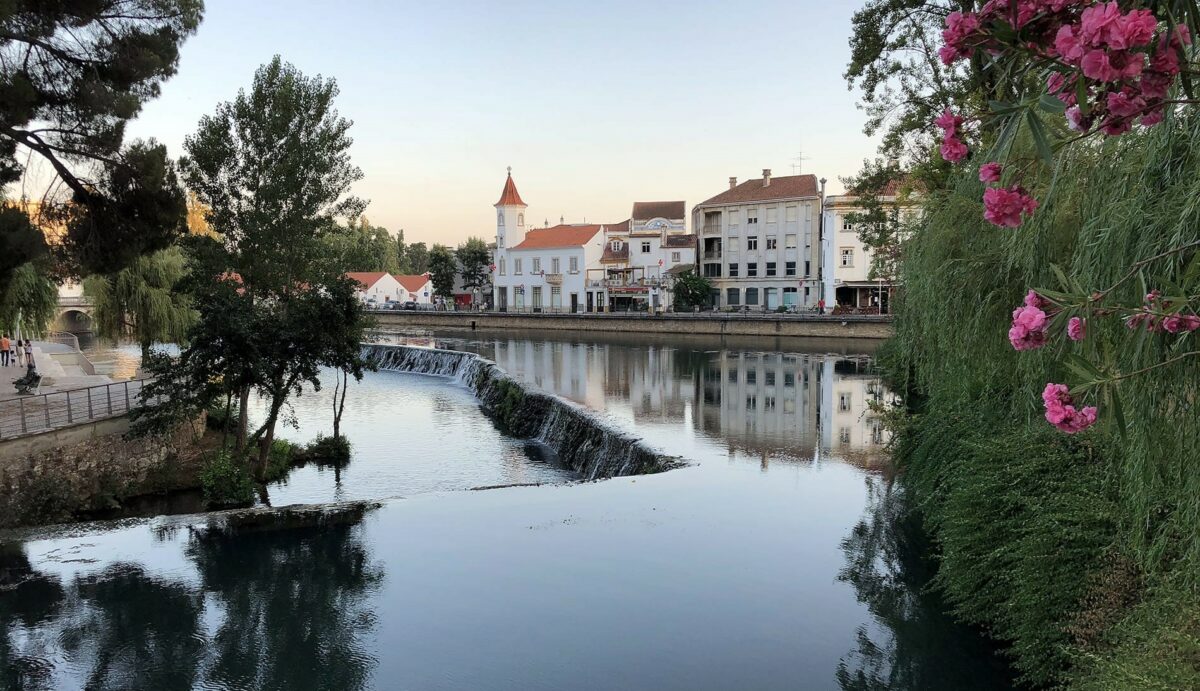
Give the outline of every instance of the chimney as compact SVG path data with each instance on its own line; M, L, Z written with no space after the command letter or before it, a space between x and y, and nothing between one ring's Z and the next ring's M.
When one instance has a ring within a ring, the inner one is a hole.
M729 177L729 187L731 190L737 187L737 177Z
M771 182L771 169L763 169L762 174L762 185L764 188L769 186Z

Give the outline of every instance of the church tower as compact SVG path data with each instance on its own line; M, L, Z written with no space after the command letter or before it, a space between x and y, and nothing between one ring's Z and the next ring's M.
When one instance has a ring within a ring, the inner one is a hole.
M497 212L497 231L496 236L498 255L502 251L520 244L525 238L526 233L525 216L525 210L527 206L522 200L517 190L511 174L511 167L508 167L508 176L499 200L495 205Z

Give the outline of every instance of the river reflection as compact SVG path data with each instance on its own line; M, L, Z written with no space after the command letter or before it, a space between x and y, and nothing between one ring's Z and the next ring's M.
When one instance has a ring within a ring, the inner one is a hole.
M555 473L493 430L462 389L445 380L387 372L372 373L351 391L345 423L356 448L352 462L339 471L305 468L271 490L274 503L402 496L357 522L277 529L212 531L204 518L183 517L8 536L0 560L0 688L180 688L643 689L731 689L954 690L1008 688L1009 678L977 633L954 625L928 591L928 550L887 465L887 435L871 405L892 400L870 368L870 352L853 343L630 338L613 334L586 340L533 333L519 337L461 333L423 335L420 345L471 350L496 361L510 373L586 407L693 465L679 471L591 483L471 492L452 491L479 484L480 468L499 478L553 477ZM297 398L293 434L309 437L329 428L328 390Z

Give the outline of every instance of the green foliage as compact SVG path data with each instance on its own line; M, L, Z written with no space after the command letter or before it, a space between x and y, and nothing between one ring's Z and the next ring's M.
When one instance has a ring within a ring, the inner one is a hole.
M1200 588L1200 476L1194 469L1195 448L1200 447L1200 359L1184 359L1117 384L1128 426L1119 423L1109 402L1082 393L1082 404L1099 403L1102 419L1096 429L1076 438L1060 435L1045 422L1039 394L1048 381L1075 384L1077 375L1066 363L1077 355L1127 373L1166 361L1196 337L1129 331L1116 316L1094 315L1085 342L1074 344L1060 334L1066 313L1055 322L1051 344L1036 352L1016 353L1005 338L1012 312L1029 288L1058 285L1054 265L1083 287L1105 288L1117 282L1135 262L1200 239L1200 177L1200 117L1190 113L1170 118L1157 128L1068 150L1060 156L1053 195L1020 231L997 230L982 220L981 186L971 169L928 197L925 218L904 248L897 334L882 354L896 389L904 392L915 415L901 427L899 457L943 553L939 582L962 617L984 624L1012 644L1017 666L1030 681L1049 683L1066 680L1073 660L1087 659L1091 688L1119 688L1119 665L1129 665L1133 650L1153 648L1163 668L1182 669L1189 646L1152 645L1148 631L1182 641L1192 640L1167 619L1130 624L1120 615L1103 617L1119 647L1082 656L1068 629L1085 604L1089 583L1110 569L1108 554L1129 561L1151 591L1169 584L1181 593ZM1118 290L1113 300L1137 305L1147 288L1181 282L1195 252L1145 266L1145 286L1132 280Z
M43 233L31 223L28 215L20 209L9 206L0 206L0 294L4 293L14 271L19 267L29 262L43 257L47 251Z
M27 263L20 266L13 271L7 284L0 292L0 330L15 336L15 329L19 326L24 337L43 333L55 317L58 303L58 295L56 286L41 270L37 264Z
M494 408L493 415L501 430L507 433L512 433L517 430L521 420L521 410L525 400L524 390L516 383L507 379L501 379L496 382L496 388L498 392L497 401Z
M408 245L404 253L404 260L403 273L409 275L420 275L430 271L430 251L424 242L418 242Z
M447 299L452 299L455 279L457 271L457 262L453 250L443 245L435 244L430 252L429 263L430 280L437 295Z
M60 221L67 222L68 270L80 267L88 272L113 272L136 255L168 246L182 227L182 196L164 148L148 142L121 151L125 124L137 115L145 102L157 96L163 81L175 74L181 43L198 28L204 6L200 0L95 0L87 2L7 2L0 14L0 112L0 183L12 183L24 173L25 151L45 161L72 196L69 203L53 204ZM0 284L6 281L6 267L0 265ZM0 224L0 233L7 234L9 224Z
M349 226L346 232L331 235L325 239L338 265L344 272L382 271L393 274L401 273L401 251L403 240L394 241L387 229L371 225L364 215Z
M128 267L114 274L89 276L84 282L84 293L93 300L93 319L98 335L115 340L132 334L142 346L144 356L153 343L183 343L197 317L189 294L180 288L188 270L184 252L178 247L172 247L153 254L136 258Z
M230 406L227 413L226 405L223 398L212 401L207 408L206 423L207 428L218 431L226 429L234 421L239 417L239 413L236 403Z
M712 288L711 281L689 270L678 275L675 280L673 291L674 308L678 311L689 311L696 307L703 307L709 304Z
M484 292L490 288L490 252L485 241L476 237L470 237L455 250L455 254L464 286L469 290L477 288Z
M254 485L244 463L238 463L228 450L220 450L208 459L200 475L201 486L205 503L212 508L243 506L252 504L255 498Z
M334 437L318 435L316 439L309 443L305 448L304 457L306 461L321 465L343 467L348 464L351 458L352 447L348 439L343 436Z
M269 449L267 466L263 478L263 482L273 482L284 478L302 455L303 449L295 444L286 440L277 439L272 441Z

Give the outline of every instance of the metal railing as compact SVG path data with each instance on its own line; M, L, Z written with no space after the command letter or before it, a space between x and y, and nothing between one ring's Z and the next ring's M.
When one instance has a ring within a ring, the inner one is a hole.
M123 416L139 405L139 395L146 380L131 380L78 389L0 400L0 440L7 440L94 421Z
M46 340L55 343L65 345L71 348L76 352L81 352L80 344L77 335L68 332L50 331L46 335Z

